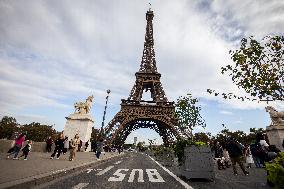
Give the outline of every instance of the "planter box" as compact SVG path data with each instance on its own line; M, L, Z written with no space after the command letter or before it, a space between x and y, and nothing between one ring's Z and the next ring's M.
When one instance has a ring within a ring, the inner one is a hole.
M210 148L206 146L196 147L198 146L189 146L184 149L185 160L180 167L180 174L188 179L195 178L202 178L207 179L214 180L215 176L213 159L213 155Z

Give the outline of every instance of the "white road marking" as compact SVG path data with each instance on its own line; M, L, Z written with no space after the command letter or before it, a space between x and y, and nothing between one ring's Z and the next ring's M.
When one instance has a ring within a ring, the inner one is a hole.
M88 183L80 183L72 187L72 189L81 189L87 186L88 185L90 184Z
M114 166L110 166L105 169L97 173L96 175L103 175L104 174L113 168L114 168Z
M146 169L147 174L150 182L165 182L156 169Z
M93 170L95 169L87 169L87 173L89 173Z
M138 176L138 182L144 182L143 177L143 170L141 169L133 169L130 175L128 182L133 182L134 180L135 174L138 170L139 175Z
M119 172L123 171L127 171L130 169L118 169L113 175L118 177L111 177L107 180L110 181L122 181L125 177L127 175Z
M114 163L116 165L120 164L122 161L116 161L118 162Z
M152 158L153 157L148 156L149 158L155 162L165 171L181 184L187 189L195 189L189 185L178 177L173 173L167 169L159 163Z

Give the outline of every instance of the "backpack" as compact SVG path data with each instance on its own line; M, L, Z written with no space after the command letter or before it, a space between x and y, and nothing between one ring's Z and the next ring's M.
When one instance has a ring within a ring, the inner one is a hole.
M250 146L251 150L251 154L254 156L259 156L265 153L262 147L259 143L255 143L257 144L253 144Z

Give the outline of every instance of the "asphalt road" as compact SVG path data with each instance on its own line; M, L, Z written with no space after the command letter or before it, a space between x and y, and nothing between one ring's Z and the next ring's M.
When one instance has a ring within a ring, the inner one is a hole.
M72 174L37 187L43 189L81 189L79 188L88 189L94 188L105 189L148 189L172 189L191 188L188 184L181 180L174 174L166 168L161 166L156 162L148 156L144 154L132 152L119 157L112 158L110 161L97 164L83 171Z

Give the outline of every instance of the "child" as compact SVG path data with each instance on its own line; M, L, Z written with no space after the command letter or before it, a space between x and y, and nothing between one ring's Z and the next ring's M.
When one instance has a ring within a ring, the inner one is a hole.
M24 160L27 160L27 157L29 153L31 150L32 140L28 141L28 144L22 149L23 153L20 157L23 157L24 155Z
M254 163L250 148L250 145L246 145L244 150L244 154L247 165L247 168L251 168L252 164Z

